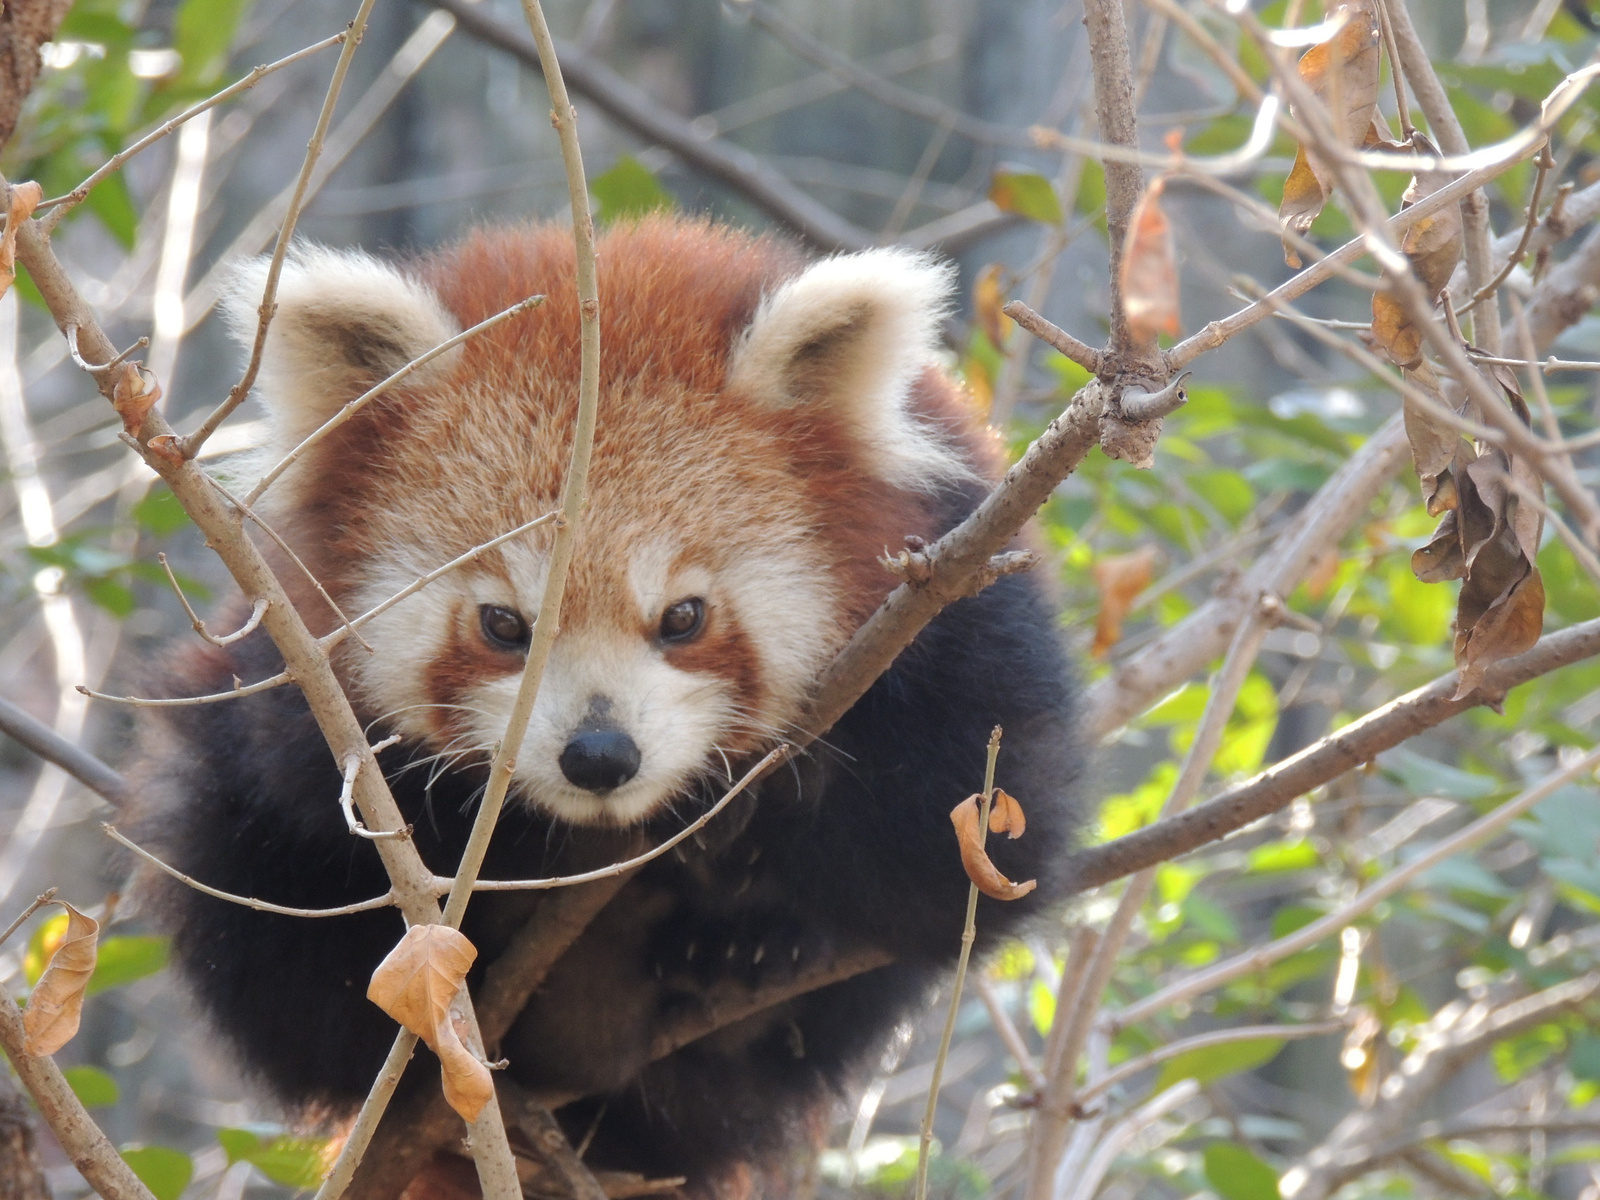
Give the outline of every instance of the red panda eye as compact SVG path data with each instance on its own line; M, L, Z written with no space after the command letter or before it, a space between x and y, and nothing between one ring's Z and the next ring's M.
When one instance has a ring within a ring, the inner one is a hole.
M683 643L691 640L699 634L703 628L705 615L705 602L696 597L678 601L665 610L661 619L659 635L662 641L670 643Z
M529 645L530 633L528 622L522 615L514 610L502 606L485 604L480 606L480 627L486 641L497 650L525 651Z

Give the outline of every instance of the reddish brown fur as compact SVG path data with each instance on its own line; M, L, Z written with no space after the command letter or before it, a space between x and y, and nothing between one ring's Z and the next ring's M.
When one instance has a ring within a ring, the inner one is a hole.
M880 603L895 580L874 561L909 534L931 534L928 500L863 468L878 451L860 442L843 421L814 405L780 408L721 393L731 348L765 292L802 269L803 261L788 245L700 222L661 218L610 229L599 242L602 337L601 400L588 502L562 615L564 631L632 627L638 620L619 549L671 530L709 567L742 540L799 523L813 532L844 601L841 639ZM336 596L348 590L348 567L381 551L390 530L424 523L438 548L459 553L555 507L568 460L579 378L579 327L570 232L552 225L484 231L418 265L420 274L465 328L535 292L546 295L543 305L466 343L449 376L424 390L398 391L368 406L320 446L304 477L292 538ZM960 438L969 461L991 471L993 459L953 383L930 369L915 388L913 408ZM709 632L703 649L676 652L683 666L713 668L737 685L746 704L761 690L756 656L735 628ZM474 661L435 666L435 700L447 704L463 685L501 671L458 637L455 648ZM503 569L492 552L482 561L489 570Z

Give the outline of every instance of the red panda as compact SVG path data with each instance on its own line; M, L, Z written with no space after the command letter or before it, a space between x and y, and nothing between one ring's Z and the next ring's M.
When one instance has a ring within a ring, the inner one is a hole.
M877 559L912 536L933 540L969 514L997 473L998 450L937 358L936 343L953 281L949 267L905 250L881 249L809 262L790 245L697 220L658 216L609 229L599 243L602 338L601 399L589 493L555 644L484 876L550 875L602 853L610 829L677 830L763 749L793 731L818 675L896 582ZM956 958L967 888L948 811L980 785L990 727L1005 726L998 781L1027 805L1028 836L993 848L1000 870L1040 886L1016 904L983 903L977 923L984 946L1048 911L1071 887L1069 857L1080 817L1076 690L1042 581L1017 575L948 608L809 754L629 883L536 993L502 1048L512 1076L532 1087L589 1097L557 1114L579 1137L592 1129L592 1164L684 1177L696 1196L780 1178L804 1152L835 1101ZM573 247L566 229L540 226L485 231L404 266L349 252L301 248L286 265L260 377L273 432L265 465L397 366L522 298L542 292L545 303L466 342L365 407L310 451L265 494L263 512L347 614L364 610L443 562L555 507L570 449L580 366ZM387 884L372 845L350 834L339 809L340 774L297 691L282 688L196 709L159 710L141 740L139 835L177 869L215 888L301 907L334 906L380 893ZM373 738L400 737L379 757L428 865L447 874L458 859L539 613L549 527L511 541L419 591L340 645L336 666ZM394 910L312 921L250 911L153 876L142 884L199 1004L251 1071L287 1104L352 1108L367 1091L395 1028L363 995L372 968L403 931ZM720 981L780 979L859 946L887 951L894 963L806 995L651 1062L651 1031ZM173 696L216 691L281 669L272 644L257 633L231 647L196 649L166 685ZM526 895L488 894L473 900L464 929L491 961L529 906ZM339 620L294 571L283 571L305 615L322 632ZM247 272L231 311L248 344L260 278Z

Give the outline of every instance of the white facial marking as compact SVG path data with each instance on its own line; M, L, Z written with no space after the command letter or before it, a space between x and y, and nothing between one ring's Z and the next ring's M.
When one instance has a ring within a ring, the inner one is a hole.
M563 632L553 647L516 765L515 794L561 819L580 824L625 825L645 819L668 806L709 772L722 775L726 746L758 735L776 735L796 716L807 687L843 638L822 571L798 535L791 544L744 552L716 571L700 566L675 567L680 549L667 540L639 544L626 555L631 619L624 609L619 626ZM363 631L376 652L345 651L359 699L396 731L430 743L443 741L429 678L430 666L463 636L478 637L477 612L486 603L513 608L534 623L545 583L547 558L526 546L508 546L504 559L510 578L469 567L445 576L376 619ZM675 666L653 633L665 607L692 596L705 600L713 620L736 621L758 655L764 700L754 712L715 669L690 671ZM631 738L640 751L640 770L618 788L598 793L572 784L561 770L560 755L599 700L609 721ZM492 746L501 738L521 680L509 655L508 669L462 690L450 723L454 748ZM376 560L358 595L359 607L371 607L425 571L426 551L393 549Z

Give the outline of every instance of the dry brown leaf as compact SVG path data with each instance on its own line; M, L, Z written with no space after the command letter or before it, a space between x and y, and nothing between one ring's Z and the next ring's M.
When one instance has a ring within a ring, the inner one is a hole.
M1424 403L1408 392L1402 394L1403 417L1415 468L1421 482L1423 497L1430 514L1436 517L1456 505L1451 468L1465 447L1462 435L1456 426L1448 423L1439 410L1452 411L1431 368L1424 360L1410 375L1411 382L1431 398L1438 409Z
M28 219L43 197L41 185L31 180L16 185L11 189L9 206L4 231L0 233L0 295L4 294L15 280L15 257L17 233L22 222Z
M57 944L45 970L31 993L24 1016L24 1052L35 1055L51 1055L67 1044L78 1031L85 992L96 966L99 922L63 902L68 918L66 930Z
M1459 205L1449 205L1412 225L1404 235L1400 247L1430 299L1436 301L1448 282L1461 256L1463 241L1462 219ZM1421 363L1421 334L1389 289L1374 293L1372 304L1372 337L1394 363L1403 368L1415 368ZM1402 198L1402 211L1453 181L1454 175L1444 172L1431 172L1414 176ZM1419 133L1413 137L1418 152L1437 154L1437 150Z
M1018 801L1002 789L995 787L989 817L989 829L991 833L1005 833L1013 840L1022 836L1026 828L1025 814Z
M1324 104L1339 110L1333 113L1333 127L1343 144L1354 149L1374 140L1381 68L1379 23L1372 0L1351 0L1330 15L1346 19L1333 37L1308 49L1299 61L1298 70L1303 81ZM1280 223L1284 229L1303 236L1323 209L1333 189L1333 172L1320 158L1300 146L1280 204ZM1284 250L1286 264L1299 268L1302 260L1285 239Z
M1154 345L1159 335L1178 336L1181 331L1179 308L1179 284L1174 241L1170 223L1159 203L1165 180L1159 177L1150 184L1130 215L1119 275L1124 314L1131 336L1141 345Z
M1101 601L1091 653L1097 657L1102 656L1120 640L1123 622L1137 597L1152 581L1157 558L1156 547L1147 545L1132 553L1102 558L1093 565L1093 572Z
M126 363L121 367L113 394L113 407L123 421L126 432L136 435L150 411L160 398L162 391L153 376L149 377L136 364Z
M956 831L962 862L970 880L984 894L999 900L1015 900L1034 890L1037 885L1037 880L1014 883L1001 874L989 858L983 846L980 806L981 796L975 793L956 806L951 813L951 819Z
M1004 268L1002 264L992 263L983 267L978 274L973 286L973 301L975 313L981 327L992 346L1003 350L1014 322L1002 312L1004 297L1001 285L1001 279Z
M1453 509L1446 512L1429 543L1414 552L1411 559L1412 570L1419 580L1426 583L1439 583L1462 578L1466 572L1457 515Z
M366 996L411 1032L417 1034L441 1060L444 1097L462 1118L472 1122L495 1092L490 1071L464 1043L449 1010L478 952L466 936L444 924L414 925L373 973Z

